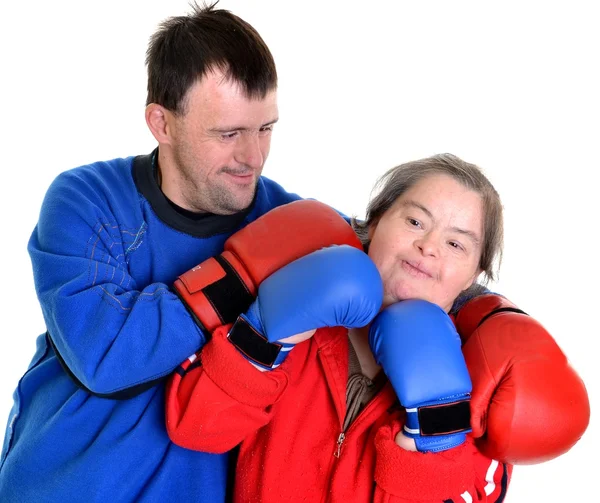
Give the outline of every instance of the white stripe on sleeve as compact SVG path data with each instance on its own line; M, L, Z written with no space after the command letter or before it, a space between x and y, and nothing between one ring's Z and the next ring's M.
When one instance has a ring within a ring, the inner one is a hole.
M493 459L486 473L485 479L487 483L484 489L486 495L490 495L494 491L496 487L494 480L494 475L499 465L499 462Z

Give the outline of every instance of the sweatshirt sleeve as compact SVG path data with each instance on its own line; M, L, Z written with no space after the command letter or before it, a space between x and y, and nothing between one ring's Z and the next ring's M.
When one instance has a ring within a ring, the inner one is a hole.
M504 500L513 467L488 458L478 452L471 436L467 436L467 441L460 446L438 453L426 453L407 451L395 444L395 436L401 429L402 423L398 420L394 420L378 429L375 437L376 457L374 503L445 502L473 502L500 503Z
M170 373L187 356L204 344L204 336L181 302L165 283L138 285L130 272L130 262L138 247L146 246L146 227L141 215L135 218L121 218L115 215L128 215L135 210L139 195L133 185L126 191L120 187L126 177L110 180L78 168L58 176L50 187L43 202L39 220L29 242L28 248L32 262L35 285L51 343L62 365L79 386L98 396L112 398L127 398L145 390ZM135 222L136 228L128 227L124 220ZM127 203L118 203L125 198Z
M227 332L231 325L227 325L218 328L203 349L193 355L180 365L167 384L166 405L166 425L169 436L174 443L185 448L214 453L222 453L228 451L269 422L272 415L272 407L279 399L287 388L289 378L284 365L270 372L261 372L248 362L227 339Z

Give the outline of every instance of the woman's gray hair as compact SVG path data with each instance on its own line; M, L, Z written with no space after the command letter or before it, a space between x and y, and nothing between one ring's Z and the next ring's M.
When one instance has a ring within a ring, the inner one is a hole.
M479 194L483 200L484 218L484 233L479 267L484 273L486 282L497 280L497 271L501 265L503 246L503 210L500 198L496 190L478 166L466 162L454 155L445 153L406 163L395 167L387 171L376 183L373 190L376 195L372 197L367 208L366 217L363 222L352 217L352 225L368 252L369 241L369 228L378 222L385 212L391 208L397 199L410 189L417 183L428 176L443 174L451 177L467 188Z

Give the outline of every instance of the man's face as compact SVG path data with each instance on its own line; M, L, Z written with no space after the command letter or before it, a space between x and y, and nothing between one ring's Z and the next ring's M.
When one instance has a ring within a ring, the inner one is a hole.
M448 311L459 293L470 286L480 273L479 262L481 256L483 232L483 203L479 194L466 188L451 177L444 175L430 175L417 183L402 195L370 230L369 254L378 268L384 283L384 306L406 299L422 299L436 304Z
M177 204L193 211L221 214L230 214L246 209L251 203L255 194L257 183L270 149L271 134L274 124L278 119L277 95L276 90L268 92L264 99L249 99L237 83L225 80L221 72L211 72L190 88L186 96L183 114L170 117L170 146L175 169L163 175L163 190Z

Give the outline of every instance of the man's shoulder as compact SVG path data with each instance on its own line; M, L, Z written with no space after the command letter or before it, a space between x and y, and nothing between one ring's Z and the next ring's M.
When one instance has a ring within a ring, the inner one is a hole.
M51 212L66 218L68 214L74 212L79 214L97 207L101 212L109 208L119 208L132 202L137 201L135 184L133 180L132 171L133 157L96 162L79 166L62 172L53 181L46 192L42 208L42 213Z
M106 161L99 161L66 170L59 174L53 181L48 190L48 196L57 195L67 193L93 199L95 195L102 195L119 197L124 190L129 191L133 186L132 166L134 157L118 158Z
M102 161L98 161L78 166L64 171L57 176L54 181L65 184L89 183L93 184L112 183L128 178L132 178L131 169L135 156L123 158L118 158Z
M264 205L262 209L263 211L267 211L272 208L298 200L305 199L310 199L315 200L312 198L306 198L292 192L289 192L276 182L266 177L261 176L259 184L259 189L257 201L257 205ZM338 209L331 207L337 212L350 224L353 219Z
M493 293L487 287L479 283L475 283L467 289L460 293L458 297L456 298L450 311L450 314L457 314L460 309L471 300L477 297L488 294Z
M256 205L260 207L261 212L267 211L272 208L298 200L303 199L300 195L286 190L278 183L266 177L261 176L259 181Z
M278 197L290 200L289 201L302 199L302 197L295 193L290 192L283 188L280 184L269 178L261 175L260 179L259 184L266 193L274 197Z

